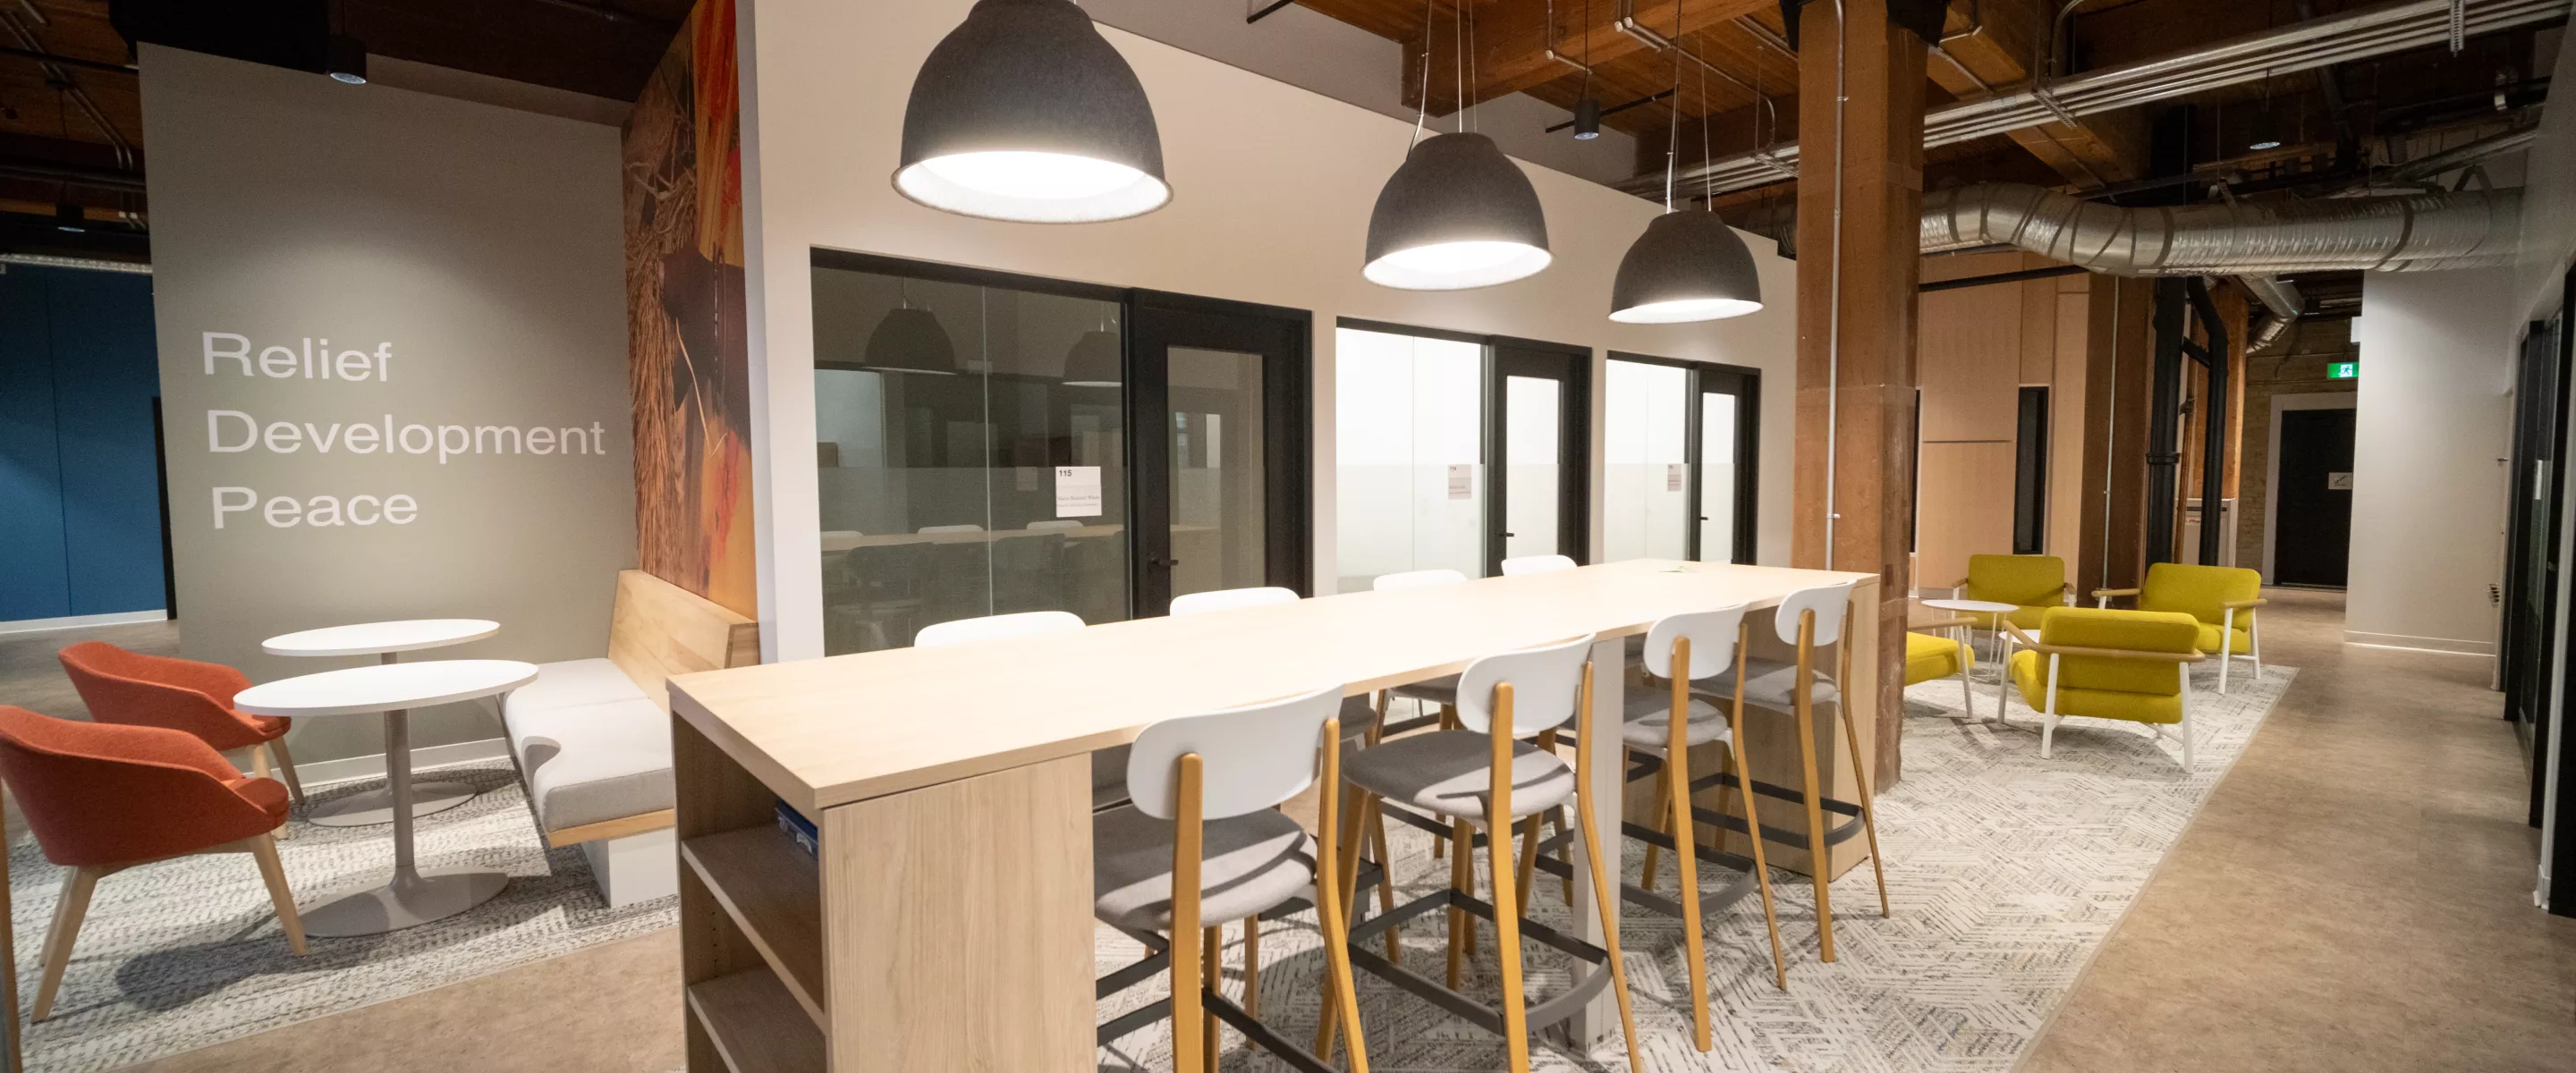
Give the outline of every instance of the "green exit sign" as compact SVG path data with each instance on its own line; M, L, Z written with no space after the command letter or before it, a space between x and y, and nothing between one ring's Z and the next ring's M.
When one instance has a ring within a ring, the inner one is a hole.
M2346 362L2335 362L2327 364L2327 373L2328 379L2338 380L2353 379L2357 378L2358 372L2358 361L2348 361Z

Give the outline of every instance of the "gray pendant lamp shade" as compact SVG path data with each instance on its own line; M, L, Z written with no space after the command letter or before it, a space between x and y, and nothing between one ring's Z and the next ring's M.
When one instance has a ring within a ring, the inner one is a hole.
M1062 379L1064 385L1076 387L1118 387L1123 380L1123 357L1119 333L1105 330L1085 332L1069 351Z
M952 341L931 310L905 306L891 310L871 334L865 348L865 365L872 370L955 376L959 371Z
M1630 323L1674 323L1722 319L1751 313L1762 309L1760 281L1753 258L1741 238L1713 212L1669 212L1654 219L1623 257L1613 285L1611 320Z
M905 117L900 163L892 181L900 193L918 203L963 215L1026 222L1071 223L1119 219L1153 211L1169 201L1156 122L1140 81L1083 10L1069 0L979 0L962 23L933 49L916 76Z
M1488 286L1525 278L1545 268L1551 260L1542 206L1525 174L1488 137L1475 133L1448 133L1420 141L1380 192L1369 225L1364 276L1377 284L1407 290L1452 290Z

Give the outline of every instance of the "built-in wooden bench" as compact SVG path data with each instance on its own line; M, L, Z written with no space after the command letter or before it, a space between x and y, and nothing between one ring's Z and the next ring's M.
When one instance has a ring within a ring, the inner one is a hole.
M603 893L613 907L670 895L677 890L672 761L666 678L679 674L751 665L760 662L757 622L640 570L620 572L606 657L541 664L538 680L510 694L500 705L512 752L540 833L549 846L581 846Z

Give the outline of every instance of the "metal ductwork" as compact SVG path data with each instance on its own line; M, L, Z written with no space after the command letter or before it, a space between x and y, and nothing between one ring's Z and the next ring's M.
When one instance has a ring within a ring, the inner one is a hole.
M1925 194L1920 225L1921 251L1927 254L1985 246L2013 246L2097 272L2127 276L2271 275L2288 272L2349 270L2409 271L2487 267L2512 264L2519 240L2519 189L2265 203L2218 203L2165 207L2126 208L2095 203L2027 184L1979 184Z
M2246 353L2252 354L2271 344L2302 315L2305 300L2294 284L2275 275L2246 275L2237 277L2237 281L2264 307L2264 313L2258 317L2250 328L2246 342Z

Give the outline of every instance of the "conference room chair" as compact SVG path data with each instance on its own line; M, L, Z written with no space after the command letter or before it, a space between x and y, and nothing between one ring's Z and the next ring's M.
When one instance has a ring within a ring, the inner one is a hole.
M2252 569L2171 563L2152 563L2140 588L2094 590L2098 608L2107 608L2113 597L2134 596L2137 610L2189 614L2201 624L2196 642L2197 651L2220 656L2218 692L2227 693L2230 664L2237 658L2250 658L2258 682L2261 671L2257 609L2269 602L2260 596L2261 574Z
M1967 575L1952 588L1952 598L2014 604L2017 609L2007 614L1972 614L1976 628L1993 631L1999 630L1998 617L2029 630L2040 628L2041 618L2048 609L2074 604L2074 591L2067 578L2064 560L2058 556L1981 554L1969 556Z
M1367 1063L1350 967L1347 892L1329 879L1325 864L1339 857L1337 839L1349 837L1329 789L1340 778L1339 685L1264 704L1155 722L1135 739L1124 776L1130 804L1094 815L1095 916L1145 945L1148 956L1099 980L1102 999L1165 972L1171 996L1099 1025L1096 1040L1102 1047L1167 1016L1171 1022L1175 1073L1215 1073L1223 1021L1266 1050L1323 1064L1256 1020L1257 977L1247 975L1241 1004L1222 993L1220 921L1242 918L1255 933L1262 914L1292 909L1311 892L1327 965L1322 1021L1348 1031L1351 1073L1366 1073ZM1311 835L1276 807L1320 784L1318 834Z
M1669 689L1640 691L1626 699L1622 744L1625 751L1652 756L1657 784L1656 837L1646 837L1641 826L1631 825L1629 834L1647 842L1642 890L1626 894L1628 901L1680 917L1684 924L1695 1047L1705 1053L1713 1048L1698 864L1702 851L1695 834L1701 822L1714 823L1722 834L1712 857L1724 857L1725 803L1704 818L1688 793L1675 793L1675 786L1691 786L1690 749L1722 744L1720 772L1730 774L1748 770L1741 746L1744 708L1741 686L1750 636L1742 604L1710 611L1668 616L1650 625L1642 653L1642 668L1650 685L1662 681ZM1786 989L1785 961L1762 839L1753 838L1749 874L1758 886L1770 939L1777 988ZM1733 696L1723 706L1691 693L1691 682L1712 679L1731 670L1735 672ZM1678 903L1654 895L1661 852L1671 851L1677 868ZM1747 830L1759 830L1758 809L1750 793L1744 798Z
M255 775L266 776L273 771L284 780L297 806L306 800L285 738L293 725L290 718L243 714L230 708L234 695L252 684L240 671L225 665L131 652L103 641L88 641L60 649L57 656L95 722L167 728L189 733L219 752L249 750Z
M1559 554L1543 554L1503 559L1499 565L1504 576L1514 576L1546 573L1576 569L1578 565L1571 557Z
M101 878L144 864L186 855L245 852L254 858L293 954L306 954L306 939L270 833L287 818L289 790L274 779L243 775L204 741L178 729L58 719L0 704L0 772L47 860L68 869L42 953L40 982L30 1016L37 1022L49 1018L95 886Z
M1169 615L1177 617L1241 608L1298 602L1302 598L1294 590L1282 587L1250 587L1206 591L1175 596L1171 601Z
M1642 1068L1623 966L1591 788L1596 740L1591 732L1593 669L1587 655L1595 637L1588 634L1569 641L1479 658L1461 672L1456 713L1459 727L1388 740L1353 752L1343 760L1343 779L1363 800L1381 803L1387 816L1451 841L1451 884L1354 930L1357 941L1415 914L1445 907L1450 924L1446 1008L1487 1014L1469 1018L1504 1037L1512 1073L1528 1073L1532 1025L1528 1024L1520 941L1523 923L1511 842L1515 824L1572 800L1606 947L1593 947L1554 930L1539 933L1551 946L1608 969L1621 1017L1631 1070ZM1500 1009L1460 992L1468 919L1481 916L1496 927ZM1345 807L1336 877L1347 905L1358 875L1356 811ZM1492 887L1490 900L1477 899L1471 855L1483 827ZM1576 730L1576 761L1569 766L1553 748L1556 731L1571 720ZM1330 1056L1335 1021L1322 1024L1317 1053ZM1415 976L1418 986L1437 986Z
M1444 730L1456 728L1456 692L1459 675L1450 675L1394 687L1379 698L1380 722L1375 736L1401 735L1432 725ZM1372 590L1381 592L1466 583L1469 579L1461 572L1453 569L1436 568L1380 575L1372 581ZM1419 706L1437 707L1437 717L1423 716L1389 725L1383 722L1388 700L1398 697L1413 700ZM1434 844L1434 858L1446 856L1446 844Z
M1774 631L1779 640L1794 647L1792 661L1746 656L1741 669L1728 667L1691 693L1714 702L1731 704L1739 693L1746 706L1793 719L1801 766L1796 790L1760 782L1748 771L1739 777L1720 772L1685 787L1690 794L1715 785L1796 802L1805 813L1804 835L1778 829L1755 832L1731 817L1719 825L1810 852L1822 961L1836 961L1828 865L1832 847L1852 837L1855 826L1866 838L1883 917L1891 914L1876 831L1869 765L1838 687L1849 678L1851 655L1846 640L1851 582L1796 591L1785 597L1773 613ZM1843 802L1822 794L1814 731L1815 710L1828 707L1831 721L1841 724L1853 769L1858 802ZM1836 665L1830 673L1817 668L1818 651L1832 648ZM1857 819L1828 829L1824 817L1827 812Z
M2047 615L2036 638L2017 627L2007 628L2007 677L2032 709L2042 715L2040 756L2051 757L2055 730L2066 716L2080 716L2145 723L2161 738L2165 727L2173 727L2181 743L2184 772L2194 770L2196 754L2189 685L2190 665L2205 658L2198 649L2205 623L2186 613L2062 608ZM1999 684L1998 715L2006 700Z
M1975 665L1973 648L1962 639L1921 632L1909 632L1904 635L1906 646L1905 684L1909 687L1949 677L1957 677L1962 690L1963 712L1973 719L1975 712L1971 674ZM1968 621L1963 617L1952 621L1963 626Z

